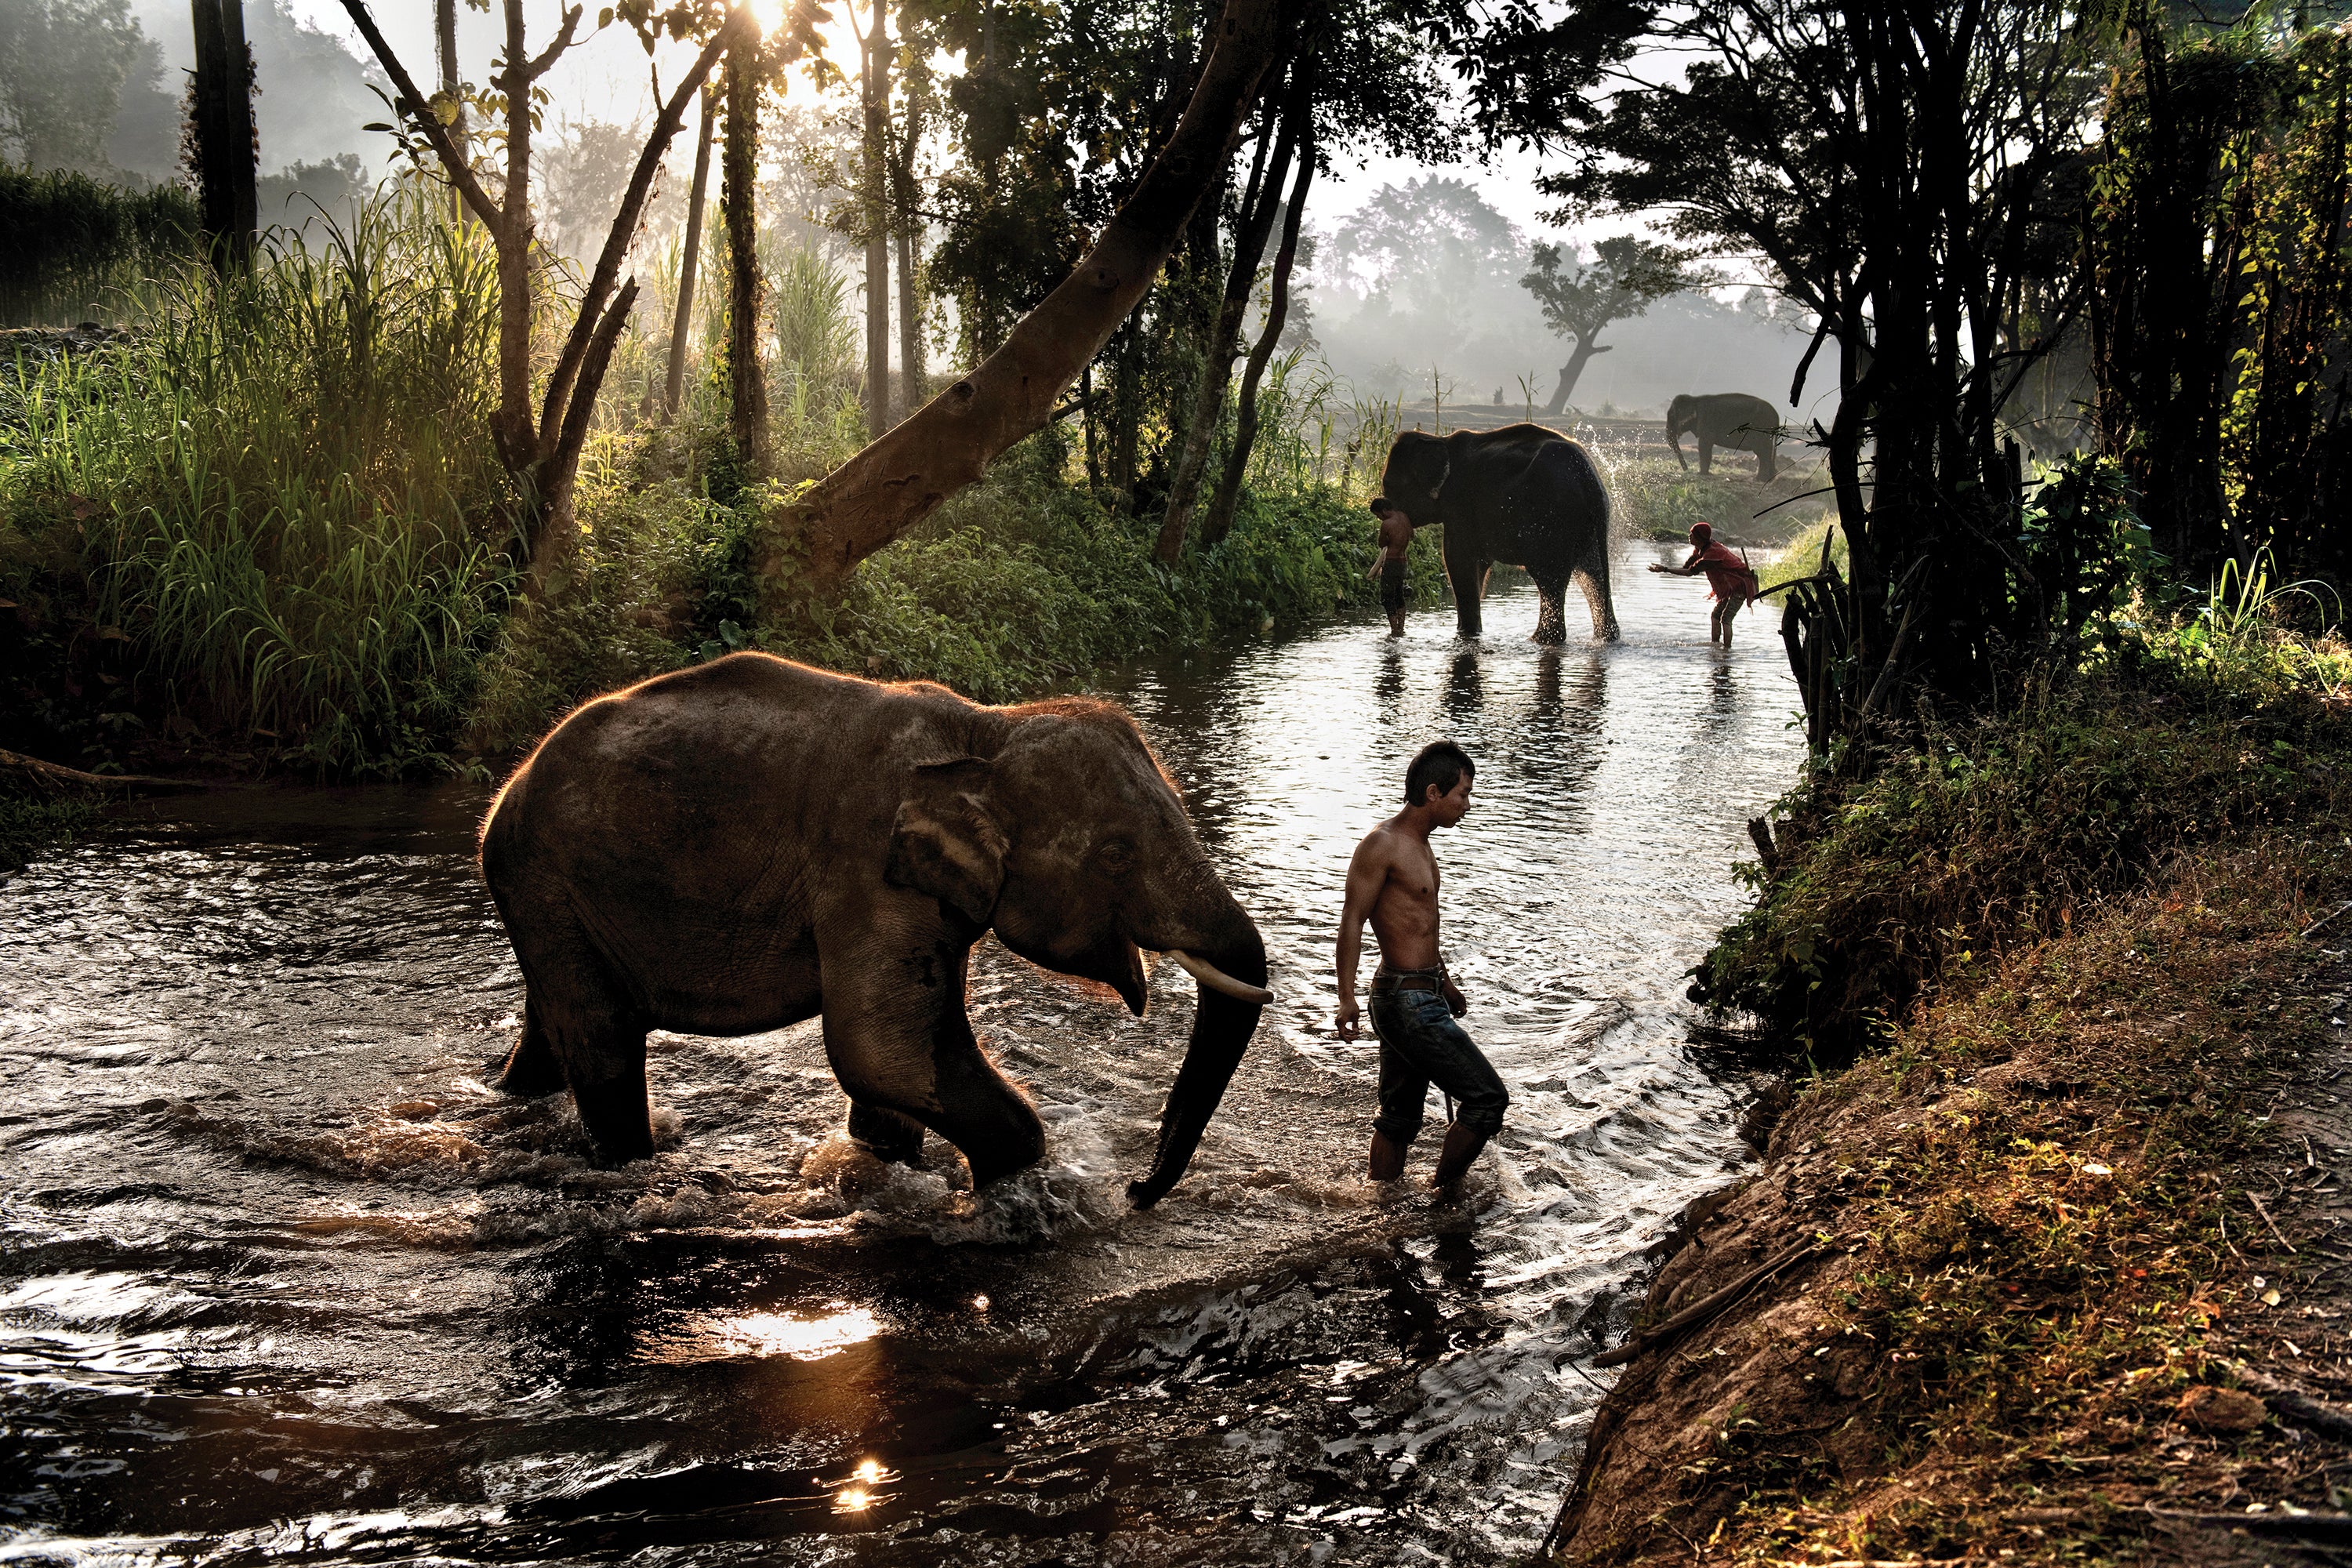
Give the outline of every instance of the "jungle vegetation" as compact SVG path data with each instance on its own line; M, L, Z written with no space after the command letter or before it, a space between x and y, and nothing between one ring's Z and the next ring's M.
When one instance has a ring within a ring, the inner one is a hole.
M2342 575L2331 515L2343 417L2344 36L2296 11L2214 24L2146 6L2016 0L1906 16L1796 0L1666 7L1600 0L1481 20L1465 7L1163 0L1111 16L919 0L856 14L859 84L848 92L807 3L765 32L723 5L637 0L600 21L679 49L646 127L551 128L537 84L590 26L583 14L534 38L516 17L495 59L405 61L355 0L349 11L387 76L398 177L337 228L219 243L237 204L12 176L34 198L86 207L46 276L137 277L118 297L139 330L93 351L18 356L0 430L0 584L24 675L13 736L89 763L164 736L338 773L399 772L513 747L566 701L716 647L788 647L1008 693L1136 647L1351 601L1364 541L1354 512L1395 416L1321 377L1289 306L1307 193L1334 160L1371 153L1433 163L1481 145L1544 149L1564 215L1647 215L1663 235L1580 258L1536 252L1526 279L1582 364L1610 321L1740 265L1804 313L1811 342L1789 394L1836 389L1817 427L1836 545L1782 590L1784 635L1826 780L1868 778L1887 756L2103 655L2121 617L2192 614L2221 570ZM990 574L1089 590L1014 637L988 623ZM872 618L918 611L892 577L923 559L922 634ZM1661 530L1705 500L1663 493L1634 509ZM1664 79L1632 64L1664 50L1687 68Z

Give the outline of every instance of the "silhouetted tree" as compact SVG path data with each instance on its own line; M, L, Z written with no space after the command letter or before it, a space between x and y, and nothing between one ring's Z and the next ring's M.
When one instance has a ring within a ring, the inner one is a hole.
M1712 284L1717 275L1693 267L1686 251L1629 235L1599 240L1593 260L1563 272L1564 252L1560 246L1538 243L1533 249L1532 268L1520 281L1540 304L1547 322L1557 335L1572 340L1574 345L1544 412L1556 416L1565 407L1590 359L1612 348L1597 343L1600 332L1615 321L1642 315L1653 300Z

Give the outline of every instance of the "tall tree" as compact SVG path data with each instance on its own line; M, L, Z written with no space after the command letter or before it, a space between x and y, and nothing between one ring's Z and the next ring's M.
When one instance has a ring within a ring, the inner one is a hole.
M2026 646L2045 613L2041 582L2021 552L2017 469L1998 416L2015 385L2080 312L2079 288L2016 340L2011 303L2022 278L2061 277L2039 198L2056 167L2084 149L2097 88L2073 11L2060 0L1969 0L1961 5L1887 7L1860 0L1709 0L1686 7L1575 0L1559 13L1525 13L1493 36L1462 38L1474 63L1473 91L1491 130L1548 145L1574 142L1569 166L1546 185L1576 205L1628 214L1665 211L1671 236L1710 250L1760 257L1781 289L1821 321L1800 385L1824 342L1834 342L1838 408L1825 444L1852 577L1801 588L1783 627L1817 743L1865 731L1906 689L1967 707L1999 691L1997 648ZM1643 46L1672 47L1689 62L1677 81L1620 68Z
M1286 327L1307 197L1316 171L1315 125L1311 116L1305 124L1296 182L1285 212L1281 237L1269 280L1267 313L1262 330L1249 357L1239 391L1234 432L1227 449L1220 479L1202 523L1201 537L1204 545L1215 545L1228 535L1259 430L1258 398L1265 374Z
M192 142L200 189L202 224L213 266L223 275L250 267L257 230L257 149L252 98L255 84L251 55L246 44L242 0L192 0L195 64L193 86Z
M1557 335L1572 340L1573 347L1544 412L1550 416L1561 413L1591 359L1612 349L1597 342L1600 332L1615 321L1643 314L1654 300L1709 285L1715 275L1693 268L1685 251L1629 235L1601 239L1591 263L1566 262L1573 270L1562 271L1566 258L1560 246L1538 243L1533 249L1532 268L1520 282L1539 302L1547 322Z
M889 324L889 260L890 235L888 178L889 37L887 0L869 0L869 25L861 37L862 166L860 182L866 269L866 406L869 437L877 437L890 427Z
M432 107L445 118L452 143L463 153L467 142L462 78L458 58L457 29L457 0L434 0L436 47L440 88ZM464 199L453 183L449 194L452 224L462 224L465 217Z
M494 199L385 38L364 0L342 0L346 10L394 86L402 144L420 157L430 152L490 236L498 258L499 299L499 403L491 421L494 445L520 492L519 553L528 565L530 590L537 596L557 592L568 579L564 568L579 540L574 507L578 467L601 383L636 296L635 279L620 276L658 168L690 102L732 43L759 31L749 10L740 5L717 16L704 6L684 5L661 13L637 9L626 17L648 41L662 32L679 38L707 32L709 37L659 111L539 398L534 399L531 332L535 316L531 166L537 83L573 43L583 12L577 4L564 10L554 38L535 56L527 47L522 0L502 0L506 36L488 101L503 117L504 180ZM806 4L796 5L789 25L793 48L814 42L813 19Z
M904 110L891 141L890 202L897 256L900 384L894 418L902 419L911 415L926 398L921 301L919 297L918 271L923 220L915 163L924 132L929 90L929 73L919 61L909 61L900 73Z
M108 147L127 86L144 87L144 72L154 47L124 0L11 0L0 8L0 156L37 172L64 169L101 175L110 172Z
M744 35L729 50L724 73L726 117L720 204L727 253L730 431L746 478L765 476L769 454L769 415L760 324L765 289L759 258L757 200L760 101L765 84L761 42L757 35Z
M693 321L693 310L715 126L718 116L718 96L706 86L702 92L701 118L680 259L680 270L667 367L664 405L666 417L676 418L681 405L685 371Z
M1190 416L1173 474L1156 547L1157 558L1171 565L1179 563L1231 384L1231 371L1243 323L1294 157L1312 114L1311 84L1304 58L1280 113L1268 115L1248 181L1240 202L1233 252L1223 290L1206 332Z
M836 582L861 560L929 514L943 500L977 478L997 453L1049 422L1060 396L1149 290L1204 194L1220 181L1283 35L1278 0L1227 0L1186 109L1139 185L1102 230L1078 268L1012 330L1001 350L820 483L791 514L791 537L772 539L761 562L763 574L780 575L791 553L803 554L807 582L819 586Z

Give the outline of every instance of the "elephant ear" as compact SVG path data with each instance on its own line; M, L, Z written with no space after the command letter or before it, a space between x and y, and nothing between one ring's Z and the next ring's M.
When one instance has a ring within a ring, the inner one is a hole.
M911 788L896 813L885 871L885 881L927 894L954 907L976 923L987 925L1002 888L1009 840L984 801L991 769L985 761L969 757L916 766Z

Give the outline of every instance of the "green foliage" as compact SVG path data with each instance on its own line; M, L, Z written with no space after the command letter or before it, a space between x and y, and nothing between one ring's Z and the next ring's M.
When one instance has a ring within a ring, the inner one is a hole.
M1118 513L1018 462L1008 462L982 485L950 502L932 524L869 558L835 604L805 608L794 620L761 628L763 645L782 654L883 679L936 679L982 700L1003 701L1078 683L1089 668L1143 652L1377 603L1377 584L1363 575L1376 552L1365 514L1332 490L1245 494L1230 535L1217 545L1191 552L1182 569L1171 573L1153 560L1151 523ZM1415 589L1433 604L1443 588L1433 542L1416 542Z
M1718 280L1714 272L1691 267L1687 251L1631 235L1600 239L1591 263L1570 261L1559 245L1538 244L1532 251L1532 268L1519 282L1540 304L1546 321L1555 334L1588 345L1612 322L1643 315L1653 301L1674 294L1709 286ZM1573 270L1562 272L1563 261Z
M847 281L836 266L816 247L796 244L767 263L777 342L777 368L793 392L813 406L831 407L844 390L854 391L858 373L858 335L847 302Z
M1778 868L1741 868L1760 900L1722 935L1701 966L1693 995L1715 1009L1749 1012L1792 1046L1829 1059L1858 1050L1937 984L2007 942L2061 931L2095 902L2129 888L2181 848L2342 806L2352 756L2310 673L2322 663L2342 675L2341 647L2290 655L2266 637L2271 661L2202 658L2203 643L2162 636L2134 640L2106 672L2053 692L2042 686L2017 710L1960 729L1929 725L1922 746L1889 757L1868 782L1853 784L1822 769L1780 804Z
M21 869L37 854L68 845L89 828L98 816L95 806L85 801L69 797L55 798L18 793L0 787L0 876Z
M1831 497L1808 495L1826 483L1817 469L1786 464L1773 482L1759 485L1751 478L1753 459L1741 453L1717 454L1712 473L1702 475L1675 463L1671 458L1645 455L1608 461L1612 455L1604 446L1598 453L1605 460L1615 529L1623 538L1674 542L1685 540L1692 524L1705 521L1728 538L1761 542L1780 541L1814 527L1832 509Z
M40 174L0 163L0 322L84 320L103 297L133 289L152 274L169 271L197 254L198 215L194 196L177 185L160 185L137 193L102 183L88 174L60 171Z
M493 258L477 229L452 230L422 208L375 203L315 252L274 237L250 279L224 288L194 270L165 287L153 318L120 349L22 372L20 424L0 434L0 512L21 544L0 558L31 561L73 539L89 597L55 610L121 629L137 647L144 714L256 738L323 773L390 773L436 764L470 692L476 650L489 637L506 594L503 479L487 437L495 394L496 290Z

